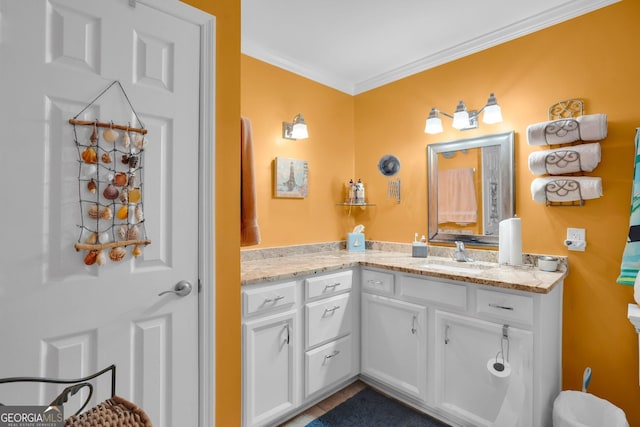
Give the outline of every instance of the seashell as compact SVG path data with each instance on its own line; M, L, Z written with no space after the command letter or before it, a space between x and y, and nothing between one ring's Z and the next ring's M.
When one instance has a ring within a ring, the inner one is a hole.
M98 234L95 232L91 232L91 234L89 235L85 241L86 244L93 244L97 243L98 238Z
M97 251L96 251L93 250L88 252L84 259L84 263L87 265L93 265L95 262L96 264L97 256Z
M95 181L92 177L89 182L87 184L87 190L90 192L95 194L96 192L97 186Z
M94 164L89 164L83 163L81 166L81 177L84 178L91 178L91 177L96 175L97 170L97 166Z
M114 142L118 139L119 135L119 133L113 129L109 128L103 132L103 137L106 141L110 142Z
M141 255L142 254L142 250L139 245L135 245L132 251L132 255L135 257L137 257Z
M141 238L141 234L140 230L138 226L134 225L128 231L127 236L129 240L138 240Z
M96 145L98 141L98 135L96 126L93 127L92 133L90 137L90 141L92 145Z
M101 266L105 264L107 259L107 258L103 250L99 250L96 257L96 261L97 265Z
M145 148L147 144L147 142L143 135L137 134L136 134L133 141L133 146L139 150L141 150Z
M87 147L81 154L81 156L85 163L87 163L92 164L97 163L97 154L95 150L91 147Z
M108 164L112 163L112 159L109 153L103 153L101 157L102 162L106 164Z
M87 212L87 214L90 218L94 219L98 219L100 216L100 210L97 204L94 204L90 206Z
M127 182L127 178L126 174L122 173L117 173L112 180L112 181L116 186L120 187L124 186Z
M120 261L124 258L126 254L126 250L124 248L120 247L113 247L109 252L109 258L113 261L117 262Z
M121 162L126 165L127 164L129 163L130 159L131 156L128 154L123 154L121 157Z
M128 186L130 187L134 187L136 184L136 178L137 180L135 173L131 173L129 176L128 182Z
M128 160L129 168L131 169L135 169L138 165L139 157L137 156L131 155Z
M102 210L100 214L100 218L104 220L108 220L112 218L113 218L113 214L111 208L108 206Z
M123 188L120 193L119 200L123 203L127 203L128 201L128 190L127 188Z
M110 237L108 232L105 231L105 232L100 233L99 238L98 236L98 241L102 244L108 243L110 241Z
M143 210L141 205L137 205L135 208L134 212L134 216L138 223L139 222L145 221L144 220Z
M130 145L130 141L129 132L124 132L122 138L121 143L124 148L128 148Z
M105 188L104 192L103 190L103 195L106 199L111 200L115 200L119 195L119 191L114 185L110 184Z
M117 218L121 220L127 220L128 216L128 207L125 205L123 205L118 209L117 214Z
M141 192L139 188L133 188L128 191L128 197L129 203L136 203L140 201L141 199Z
M127 225L123 224L119 227L118 232L118 236L120 239L121 240L126 240L127 238L128 233L128 229Z

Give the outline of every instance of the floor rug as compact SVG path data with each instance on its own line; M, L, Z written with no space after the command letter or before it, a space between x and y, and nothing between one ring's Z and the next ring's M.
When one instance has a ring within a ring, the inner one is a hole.
M399 402L389 398L368 387L315 420L306 425L306 427L449 427L449 426L425 414L419 412Z

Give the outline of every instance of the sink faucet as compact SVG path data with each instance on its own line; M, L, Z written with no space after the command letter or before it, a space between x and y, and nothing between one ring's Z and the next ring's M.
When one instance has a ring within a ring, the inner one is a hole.
M459 262L471 262L474 260L469 257L468 256L465 251L464 243L460 241L455 241L456 247L455 251L454 252L454 259Z

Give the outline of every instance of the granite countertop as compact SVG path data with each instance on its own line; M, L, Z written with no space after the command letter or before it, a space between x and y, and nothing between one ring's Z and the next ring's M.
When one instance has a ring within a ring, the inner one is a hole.
M426 258L416 258L404 251L371 250L361 253L348 252L343 249L329 249L311 253L296 253L286 256L286 251L279 255L259 258L244 257L241 264L241 282L243 286L260 283L292 279L298 277L331 272L350 267L364 266L419 275L441 278L542 294L549 293L567 274L566 258L561 257L558 270L554 272L541 271L536 266L537 256L525 256L525 261L530 263L520 266L505 266L491 260L492 256L480 256L474 259L488 258L488 260L480 260L467 263L454 261L446 252L436 251L435 256L430 255ZM488 251L476 251L483 254Z

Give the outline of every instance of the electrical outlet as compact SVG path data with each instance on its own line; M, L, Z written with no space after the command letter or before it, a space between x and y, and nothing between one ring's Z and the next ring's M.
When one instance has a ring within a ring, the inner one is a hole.
M585 241L586 239L586 230L583 228L567 228L567 240L576 241Z

